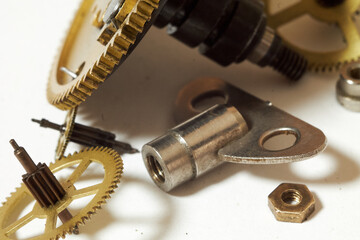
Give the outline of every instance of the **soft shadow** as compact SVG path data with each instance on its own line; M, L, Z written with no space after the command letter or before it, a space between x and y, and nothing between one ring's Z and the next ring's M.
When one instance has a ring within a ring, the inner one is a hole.
M290 169L290 164L286 164L254 166L247 165L246 170L257 176L269 179L273 179L285 182L288 181L292 182L296 182L316 184L336 184L350 182L355 180L359 177L360 173L360 168L358 163L343 153L342 153L331 146L328 146L322 154L331 155L335 161L336 159L337 166L336 170L332 174L319 179L309 179L298 176ZM310 159L306 161L316 161L316 159Z
M221 78L265 100L270 100L281 108L290 109L295 106L316 102L315 98L324 92L333 91L332 79L336 80L336 75L320 75L315 78L312 74L308 74L298 82L287 81L284 77L268 68L262 69L248 62L232 65L226 68L217 65L199 54L196 50L188 48L170 37L166 36L164 31L152 29L135 50L114 74L101 85L98 90L81 105L78 112L79 119L83 119L91 125L123 135L122 140L133 137L159 136L167 129L175 125L173 118L174 104L178 91L187 83L197 78L207 76Z
M315 209L313 213L308 217L306 222L308 221L312 221L310 220L315 217L323 208L323 204L322 203L315 192L312 192L313 195L315 199Z
M198 192L210 186L218 183L242 171L243 171L243 165L237 164L228 163L224 163L224 164L197 178L181 185L170 192L168 192L172 195L177 196L188 196Z
M330 146L328 146L326 150L321 154L326 154L331 155L337 164L336 170L329 175L318 179L309 179L298 176L292 171L289 164L265 165L247 165L226 163L210 172L173 190L170 194L177 196L188 196L200 191L227 178L240 172L248 171L252 174L262 178L273 179L282 182L297 182L305 184L336 184L350 182L356 180L360 174L360 167L354 160ZM316 159L310 159L306 161L316 161Z
M87 222L85 225L80 227L80 234L86 235L91 239L96 239L96 234L107 227L116 224L122 225L122 228L118 228L116 234L119 236L126 235L121 233L122 229L127 230L129 229L124 229L124 226L133 226L137 224L145 223L151 221L152 226L158 227L158 229L152 228L154 233L141 236L141 239L157 240L166 238L166 232L171 228L173 216L175 214L175 210L169 196L160 191L153 191L154 186L150 183L138 178L127 176L123 177L118 190L112 196L112 201L116 201L117 197L121 198L121 191L122 185L129 184L141 185L146 188L149 188L149 192L162 203L161 206L165 209L164 214L160 214L156 216L149 220L146 216L142 217L126 217L126 218L114 216L111 212L110 206L106 205L93 218L92 216L92 221ZM130 228L133 230L133 227Z

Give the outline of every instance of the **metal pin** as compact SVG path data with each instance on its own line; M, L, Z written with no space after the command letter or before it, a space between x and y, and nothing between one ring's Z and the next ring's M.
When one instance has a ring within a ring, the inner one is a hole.
M100 129L91 127L76 123L74 123L69 139L73 142L83 145L88 146L103 146L111 148L115 148L117 150L121 153L138 153L139 151L131 146L130 144L114 140L116 139L116 135L110 132L104 131ZM46 128L50 128L58 131L63 132L66 127L65 125L59 125L51 122L45 119L38 120L32 119L33 122L39 123L40 126Z
M61 67L60 70L61 71L65 73L74 79L78 77L78 75L72 71L65 67Z
M26 171L26 172L31 174L37 170L37 167L31 158L23 147L19 147L19 146L13 138L12 140L11 138L10 143L14 149L14 154L22 165Z

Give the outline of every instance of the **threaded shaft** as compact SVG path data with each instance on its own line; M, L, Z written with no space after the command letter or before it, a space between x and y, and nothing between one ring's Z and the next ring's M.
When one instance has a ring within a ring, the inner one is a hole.
M300 79L305 72L307 68L307 61L304 57L288 48L286 46L282 45L276 55L269 64L271 66L277 71L288 77L288 78L292 80L296 80Z

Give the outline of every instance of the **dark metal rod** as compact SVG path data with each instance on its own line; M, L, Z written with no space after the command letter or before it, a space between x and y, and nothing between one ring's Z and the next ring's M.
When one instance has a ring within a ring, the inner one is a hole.
M37 167L31 158L23 147L19 147L19 146L13 138L12 140L11 138L10 143L14 149L14 154L22 165L26 171L28 173L32 173L36 171L37 169Z

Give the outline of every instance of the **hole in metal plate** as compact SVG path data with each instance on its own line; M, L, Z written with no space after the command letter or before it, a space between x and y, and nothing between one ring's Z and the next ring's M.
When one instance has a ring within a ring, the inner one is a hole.
M228 100L228 95L224 92L220 90L215 90L203 93L192 100L191 104L194 109L200 112L204 111L213 106L219 104L226 104Z
M299 131L293 128L280 128L272 130L271 130L264 133L260 138L260 146L266 150L271 151L281 151L292 147L297 143L300 138L300 134Z

